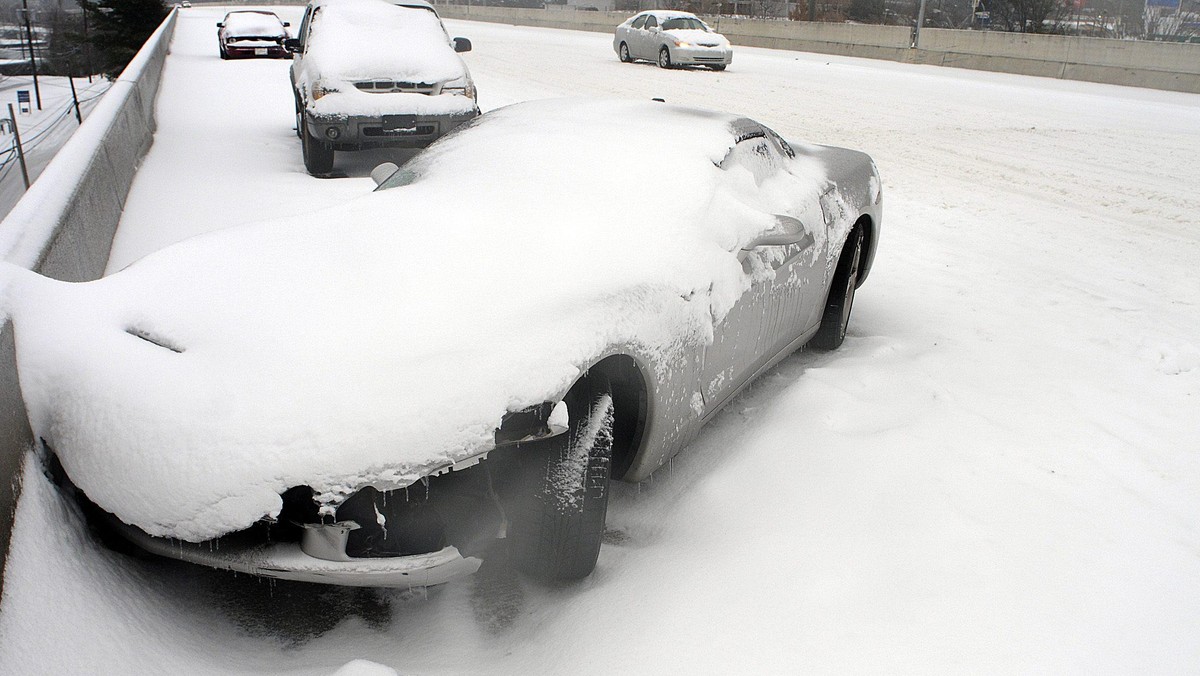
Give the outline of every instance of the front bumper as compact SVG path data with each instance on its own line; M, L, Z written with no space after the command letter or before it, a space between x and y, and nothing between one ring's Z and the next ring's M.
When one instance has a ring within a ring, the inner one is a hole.
M246 546L223 542L219 548L213 548L211 543L190 543L172 539L152 537L139 529L120 523L114 523L120 534L141 548L154 554L220 569L279 579L346 586L372 587L413 588L438 585L476 572L482 563L480 558L463 556L455 546L449 546L428 554L382 558L364 558L333 561L313 557L303 552L299 543L258 544Z
M334 150L356 150L368 148L395 147L425 147L458 126L478 116L480 112L476 109L465 113L424 115L347 116L323 116L305 112L308 128L315 138L332 146Z
M728 65L732 64L733 52L731 48L690 46L688 47L676 47L671 50L672 62L677 65Z
M230 43L225 46L226 55L231 58L290 58L290 54L284 50L280 44L263 42L248 42L244 43Z

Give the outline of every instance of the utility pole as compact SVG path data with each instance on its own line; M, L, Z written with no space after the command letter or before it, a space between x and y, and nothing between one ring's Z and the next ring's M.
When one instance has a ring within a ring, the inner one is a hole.
M73 80L73 75L68 75L68 78L70 85L77 122L81 125L82 119L76 89Z
M31 24L30 25L28 4L27 0L22 0L23 4L23 12L28 42L28 47L37 107L39 111L42 110L42 103L40 95L40 89L38 81L38 76Z
M7 104L13 131L16 148L23 176L26 189L30 188L30 182L25 159L19 133L17 122L12 104Z
M91 49L88 28L88 7L85 2L83 9L83 32L84 38L83 47L85 63L87 74L88 82L92 84L93 78L93 72L91 56Z
M919 10L915 28L913 33L912 48L920 48L920 34L924 19L926 7L926 0L920 0Z

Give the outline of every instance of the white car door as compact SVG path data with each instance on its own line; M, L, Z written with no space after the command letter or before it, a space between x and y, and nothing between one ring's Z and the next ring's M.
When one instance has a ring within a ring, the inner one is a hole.
M660 30L657 18L652 15L648 15L644 28L640 32L639 57L645 59L657 61L658 56L659 38Z

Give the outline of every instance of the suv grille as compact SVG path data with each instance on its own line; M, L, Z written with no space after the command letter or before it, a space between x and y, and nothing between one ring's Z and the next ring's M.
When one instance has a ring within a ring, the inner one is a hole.
M361 81L353 83L360 90L372 93L392 93L396 92L417 93L429 95L433 93L436 84L416 82L407 82L387 80L375 80L371 81Z

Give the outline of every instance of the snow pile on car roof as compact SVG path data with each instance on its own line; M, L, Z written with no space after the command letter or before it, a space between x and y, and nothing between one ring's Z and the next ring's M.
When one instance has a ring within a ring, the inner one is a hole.
M452 80L465 74L461 60L449 44L449 38L436 14L430 9L397 5L381 0L330 0L320 4L313 16L311 32L304 59L308 67L316 68L318 76L337 80L352 81L380 78L402 81L433 83Z
M276 37L288 35L279 18L274 13L254 11L237 11L228 13L224 21L227 34L234 36L259 37Z
M648 103L547 100L500 109L430 148L409 165L416 181L297 219L230 228L172 245L102 280L74 285L23 274L12 299L21 383L35 433L52 445L72 479L99 505L150 533L198 541L240 528L280 509L279 492L306 484L331 501L369 483L382 489L404 487L432 470L488 450L503 413L559 397L587 364L615 345L626 345L664 365L711 339L712 325L750 285L735 252L750 238L773 225L772 212L819 220L820 214L797 212L802 201L815 204L823 169L814 160L799 159L781 176L763 178L742 167L718 168L734 143L728 116Z

